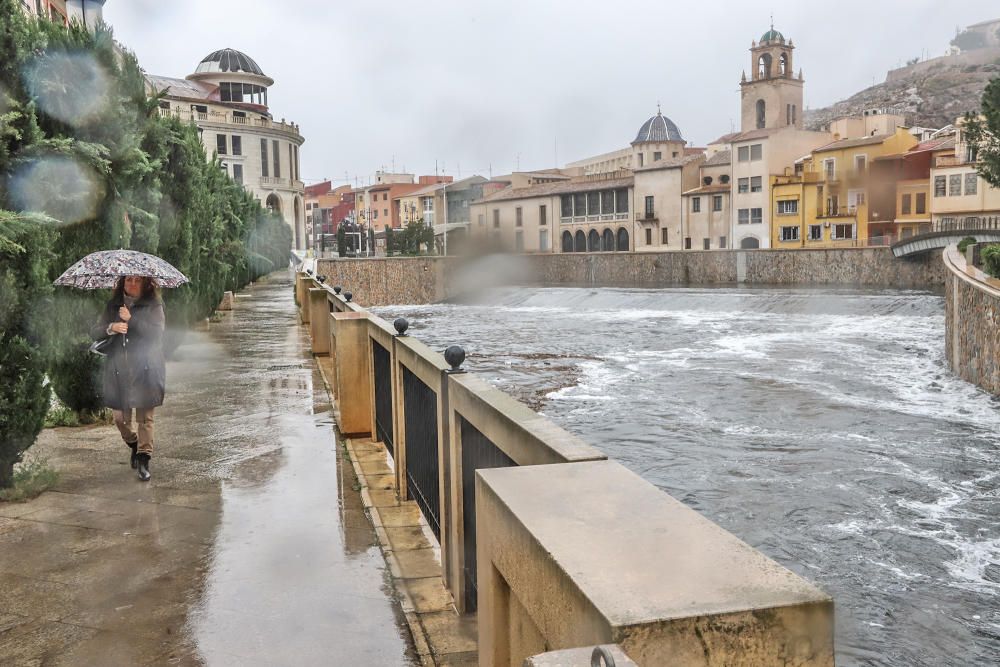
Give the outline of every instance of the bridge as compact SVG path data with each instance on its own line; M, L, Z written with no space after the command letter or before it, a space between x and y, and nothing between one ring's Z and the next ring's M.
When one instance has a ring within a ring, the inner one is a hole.
M973 237L979 242L1000 242L1000 215L991 217L969 217L954 221L946 219L933 224L931 231L902 239L890 246L895 258L910 257L941 249L959 242L968 237Z

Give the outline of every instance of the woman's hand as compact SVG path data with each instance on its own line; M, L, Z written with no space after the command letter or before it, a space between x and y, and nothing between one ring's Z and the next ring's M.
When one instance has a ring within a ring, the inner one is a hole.
M119 317L123 322L127 323L131 319L131 315L128 308L121 306L118 313Z
M128 324L125 322L117 322L111 325L111 331L118 334L128 334Z

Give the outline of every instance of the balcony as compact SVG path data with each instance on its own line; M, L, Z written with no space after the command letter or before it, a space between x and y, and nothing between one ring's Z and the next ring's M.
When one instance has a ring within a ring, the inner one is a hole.
M158 111L159 115L164 118L173 117L182 121L263 128L292 135L297 138L301 137L298 124L281 121L275 121L267 117L253 116L238 113L215 111L201 112L177 106L171 109L160 107Z

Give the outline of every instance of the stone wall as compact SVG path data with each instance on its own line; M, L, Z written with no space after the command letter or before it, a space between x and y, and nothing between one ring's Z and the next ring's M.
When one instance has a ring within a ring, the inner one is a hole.
M398 258L319 260L317 272L328 276L327 284L340 285L353 293L355 302L370 306L431 303L486 287L507 285L664 287L668 286L744 284L753 285L825 285L912 289L936 289L944 285L944 269L936 253L914 259L894 259L888 247L857 249L779 250L642 253L578 253L534 255L498 255L480 258Z
M966 264L965 259L953 246L945 251L944 263L947 268L945 293L946 315L946 356L953 371L963 379L973 383L995 395L1000 395L1000 281L991 278L977 269Z

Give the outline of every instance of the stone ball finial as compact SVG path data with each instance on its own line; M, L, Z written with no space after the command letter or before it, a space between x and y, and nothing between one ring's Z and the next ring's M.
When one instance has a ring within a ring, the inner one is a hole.
M342 289L342 287L338 285L333 288L335 293L335 294L339 295L341 293Z
M346 302L350 302L352 299L353 295L352 293L348 291L349 292L344 292L343 296L344 296Z
M396 331L398 336L404 336L409 326L409 322L403 317L398 317L393 321L393 325Z
M466 357L465 349L457 345L451 345L444 352L444 357L446 361L451 367L450 373L462 372L461 366Z
M325 283L327 279L327 276L323 275L318 275L317 278L318 282L321 284Z

